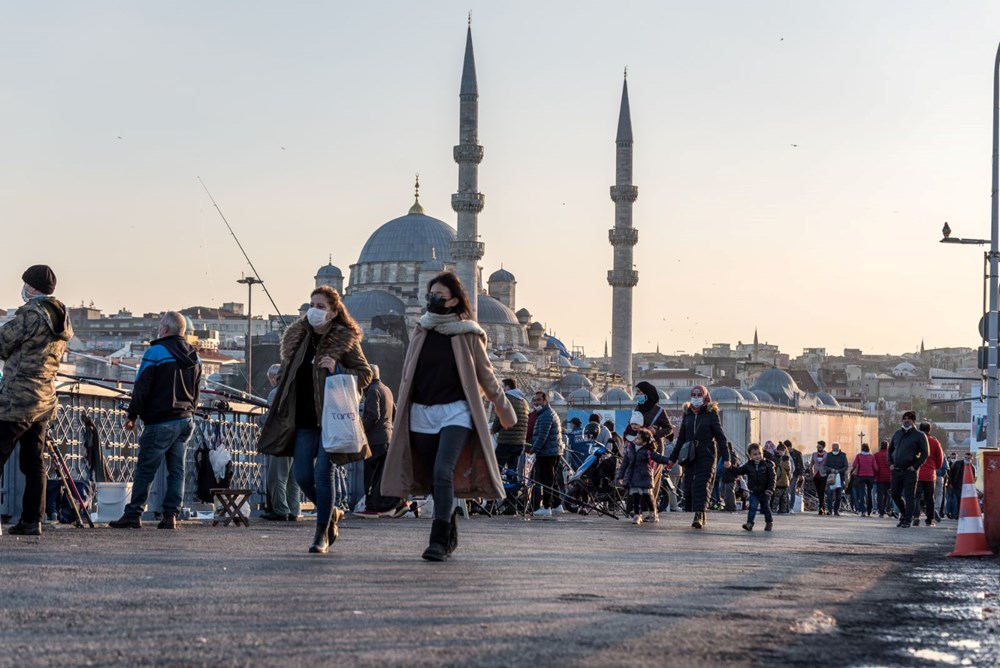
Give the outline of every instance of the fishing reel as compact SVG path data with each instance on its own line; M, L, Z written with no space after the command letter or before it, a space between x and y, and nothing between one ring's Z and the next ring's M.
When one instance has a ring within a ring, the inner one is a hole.
M231 410L231 405L227 400L221 399L213 399L211 403L211 408L216 411L222 412L226 412Z

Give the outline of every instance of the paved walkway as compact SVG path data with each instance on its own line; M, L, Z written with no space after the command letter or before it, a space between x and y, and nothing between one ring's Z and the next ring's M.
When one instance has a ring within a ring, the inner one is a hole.
M923 666L932 660L983 667L1000 663L1000 561L944 559L954 542L954 521L935 528L894 529L894 521L852 517L780 516L773 533L741 531L742 514L711 513L707 530L691 530L689 515L667 514L659 525L636 526L606 518L563 517L536 521L478 517L462 522L459 550L450 562L434 564L419 559L431 526L428 520L349 519L330 555L307 555L312 530L306 523L255 523L249 530L188 523L179 531L52 528L39 540L0 536L0 666L156 665L161 666L293 666L326 663L342 666L699 666L736 665Z

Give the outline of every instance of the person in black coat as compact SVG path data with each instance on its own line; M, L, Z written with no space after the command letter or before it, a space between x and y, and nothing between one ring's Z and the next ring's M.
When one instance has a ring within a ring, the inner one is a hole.
M765 516L765 531L772 531L773 519L771 508L771 501L776 485L776 472L774 462L764 458L759 444L751 443L748 449L749 461L742 466L734 467L727 461L724 466L736 475L746 475L749 494L749 508L747 522L742 526L745 530L752 531L757 510L761 508Z
M691 402L684 404L682 421L670 459L671 466L678 461L683 444L689 441L695 441L695 453L693 461L684 464L684 476L683 481L686 510L695 514L692 527L702 529L707 521L707 506L710 490L714 483L717 459L730 460L728 441L721 424L721 414L716 404L712 402L708 389L699 384L691 389Z

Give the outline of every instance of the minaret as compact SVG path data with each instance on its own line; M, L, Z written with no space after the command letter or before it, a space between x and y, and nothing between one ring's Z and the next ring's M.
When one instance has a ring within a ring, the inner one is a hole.
M478 90L471 32L471 20L470 16L460 91L460 144L454 147L453 156L459 167L458 192L452 196L452 208L457 214L457 238L451 245L451 254L456 264L456 273L467 290L474 318L478 311L479 273L479 260L484 256L484 244L479 241L477 217L484 207L484 196L478 192L478 166L483 158L483 147L478 144Z
M613 269L608 272L608 282L613 287L612 304L612 371L621 374L630 386L632 382L632 288L638 283L638 272L633 269L633 248L638 240L638 233L632 224L632 206L637 198L638 189L632 183L633 142L627 85L627 72L626 68L616 140L616 184L610 188L611 199L615 204L615 227L609 231L609 240L614 250Z

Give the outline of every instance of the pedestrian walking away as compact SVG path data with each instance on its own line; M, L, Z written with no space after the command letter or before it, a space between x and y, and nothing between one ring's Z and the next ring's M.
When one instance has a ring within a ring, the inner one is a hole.
M889 442L884 440L879 443L879 451L874 455L876 467L875 472L875 481L877 508L880 518L890 511L889 504L889 495L891 479L891 468L888 457L888 452Z
M372 380L364 393L364 399L362 403L362 423L372 456L364 461L365 514L376 514L392 512L395 517L399 517L406 513L409 507L407 500L392 496L387 496L382 493L382 480L388 445L392 435L392 425L395 415L394 397L389 387L381 381L379 367L371 363Z
M686 510L694 513L693 528L702 529L707 521L707 508L710 490L713 486L717 459L721 457L728 462L730 456L728 440L722 428L719 408L711 399L709 392L703 385L692 387L689 402L684 405L681 423L670 459L670 468L680 459L685 444L690 442L693 449L693 458L686 462L682 462L684 469L683 485Z
M879 463L875 455L871 453L869 444L862 442L861 452L856 455L851 465L852 475L856 480L859 487L861 503L857 509L860 514L871 517L873 510L873 490L879 470Z
M775 466L773 462L764 458L761 446L753 442L748 448L749 459L745 464L732 468L736 476L745 475L749 494L749 507L747 521L742 527L747 531L752 531L757 511L761 509L765 517L765 531L771 531L773 527L773 517L771 509L771 499L775 490L776 480ZM726 460L724 467L731 468L730 462Z
M427 307L414 332L404 361L403 378L398 398L399 406L383 476L383 493L401 497L433 493L434 513L429 543L422 556L429 561L443 561L453 553L458 543L457 521L454 506L454 497L467 498L503 499L505 494L493 448L487 415L481 393L492 403L503 428L514 427L517 417L488 357L486 333L474 319L465 288L453 272L442 272L428 282L426 298ZM536 422L536 436L542 426Z
M58 405L54 382L62 356L73 333L66 307L54 297L57 277L47 265L34 265L23 272L21 294L24 304L15 311L12 318L0 327L0 360L4 361L3 374L0 378L0 473L19 442L19 468L25 479L21 515L16 525L8 531L15 535L41 535L41 523L45 510L46 479L43 458L47 426Z
M311 292L309 306L306 315L292 323L285 331L280 344L281 369L275 402L263 426L257 447L258 452L279 456L293 455L293 473L300 488L317 509L315 533L309 553L326 553L339 536L339 522L345 513L336 505L334 495L334 465L343 465L368 458L371 452L366 441L357 453L329 453L323 448L321 426L326 378L331 374L342 373L356 375L359 393L371 382L372 372L361 347L362 332L342 302L338 293L328 286L320 286Z
M132 397L127 412L126 430L134 430L137 418L142 420L142 430L138 439L138 450L131 499L120 518L109 522L109 526L120 529L141 528L141 519L153 480L162 462L166 470L167 489L163 501L160 529L177 529L177 518L183 498L186 446L194 431L193 416L198 406L201 375L201 363L196 351L186 340L186 319L177 311L168 311L161 317L156 338L144 354L135 378Z
M891 488L892 499L900 509L900 520L896 527L909 528L916 513L915 496L917 484L917 470L927 458L929 446L926 435L914 427L917 417L914 411L905 411L902 417L902 425L892 436L888 450L888 455L892 471Z
M942 467L944 460L944 451L938 439L930 435L931 425L925 421L920 423L918 429L926 436L928 444L928 455L917 471L917 495L919 502L913 516L913 526L919 526L919 507L923 506L925 513L925 525L931 527L936 526L936 494L937 472Z

